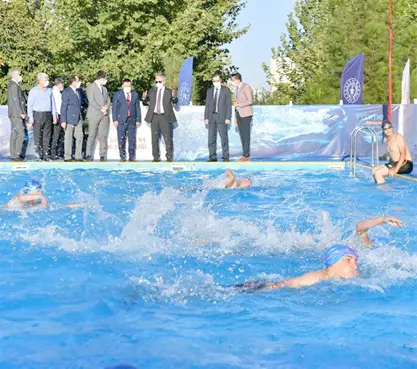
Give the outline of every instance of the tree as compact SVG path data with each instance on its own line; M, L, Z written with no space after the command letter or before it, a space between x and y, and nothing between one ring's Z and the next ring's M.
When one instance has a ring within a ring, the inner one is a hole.
M35 83L35 75L39 72L46 72L53 77L60 76L79 75L84 81L91 82L99 69L109 72L109 89L117 88L124 77L130 77L137 89L147 89L151 84L155 73L162 71L167 67L166 56L171 55L182 60L189 56L195 56L195 75L198 92L196 99L200 101L203 95L201 90L209 76L216 71L228 72L230 66L229 51L223 46L246 32L247 28L239 29L235 19L245 4L242 0L93 0L14 0L0 4L0 60L2 60L0 79L0 84L3 88L8 83L7 73L10 67L21 66L27 84L22 87L27 88ZM5 102L5 91L2 87L0 101Z
M292 100L296 103L301 104L338 103L340 94L340 79L343 68L350 58L359 53L365 52L364 89L364 103L387 103L388 87L388 0L298 0L293 14L290 15L287 24L287 31L281 38L281 46L273 50L273 58L280 60L287 58L294 62L296 67L292 70L284 70L288 79L288 84L276 83L269 74L269 82L279 91L273 95L279 100ZM394 7L394 33L395 37L394 52L394 101L400 102L402 73L407 57L417 60L417 52L413 43L417 34L417 3L403 0L397 0ZM416 72L412 70L412 76L416 79Z

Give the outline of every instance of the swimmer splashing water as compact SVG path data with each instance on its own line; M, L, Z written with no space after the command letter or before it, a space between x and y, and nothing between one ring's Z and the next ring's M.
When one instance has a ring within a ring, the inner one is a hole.
M313 285L325 280L336 279L346 279L358 276L357 267L358 254L357 251L350 247L345 245L333 245L326 250L326 254L324 260L325 264L325 268L321 270L310 272L298 277L286 279L282 281L272 283L268 283L256 281L250 281L234 286L242 291L267 290L289 288L299 288Z
M25 185L18 195L13 198L9 201L5 207L11 209L19 209L32 208L37 207L44 208L48 207L48 199L44 196L42 184L38 181L33 179L26 182Z
M5 209L6 208L13 210L41 209L47 208L49 205L48 199L46 197L43 192L43 187L41 183L36 180L32 179L27 181L21 191L5 205ZM66 207L75 209L76 208L83 207L86 203L81 203L79 204L75 203L73 204L65 204Z

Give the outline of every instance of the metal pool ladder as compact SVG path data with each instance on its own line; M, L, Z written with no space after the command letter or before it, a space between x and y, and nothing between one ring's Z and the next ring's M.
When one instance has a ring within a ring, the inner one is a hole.
M371 135L372 143L372 147L371 166L373 167L379 164L379 156L378 141L378 137L376 131L372 128L365 126L357 126L352 132L350 136L351 143L350 158L350 177L356 177L357 161L357 138L359 133L368 133Z

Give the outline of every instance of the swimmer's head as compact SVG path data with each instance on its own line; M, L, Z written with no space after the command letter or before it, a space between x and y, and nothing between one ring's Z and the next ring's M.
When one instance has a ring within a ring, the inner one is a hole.
M251 182L249 178L243 178L240 182L239 188L240 187L241 188L247 188L251 186Z
M390 136L388 135L393 134L393 127L392 123L388 120L383 120L381 126L383 133L386 136Z
M42 184L38 181L33 179L26 182L24 188L22 189L22 193L25 194L33 193L37 193L42 191Z
M357 276L357 263L358 255L357 251L352 248L345 245L333 245L326 250L325 262L326 268L332 268L337 275L342 278L351 278Z

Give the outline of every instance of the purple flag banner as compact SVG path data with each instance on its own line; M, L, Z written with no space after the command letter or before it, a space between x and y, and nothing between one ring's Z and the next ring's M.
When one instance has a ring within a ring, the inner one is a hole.
M192 83L193 61L194 57L188 57L184 62L180 70L179 76L178 89L178 106L186 106L190 105L192 97Z
M364 69L364 53L357 55L348 61L343 70L341 81L341 99L343 102L343 104L362 104L363 98L363 91Z

